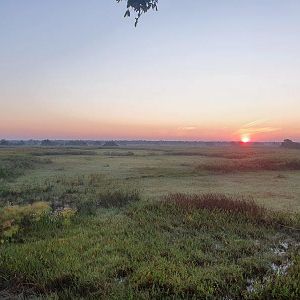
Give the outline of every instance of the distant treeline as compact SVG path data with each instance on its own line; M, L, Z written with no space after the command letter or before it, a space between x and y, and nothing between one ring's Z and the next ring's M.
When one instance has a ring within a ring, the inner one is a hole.
M0 146L43 146L47 147L66 146L71 146L75 147L86 146L118 146L117 142L111 141L98 141L76 140L52 140L48 139L42 140L6 140L2 139L1 141L0 139Z
M286 139L281 145L282 148L296 149L300 149L300 143L294 142L292 140Z
M0 146L43 146L47 147L68 146L72 147L91 146L106 147L129 146L165 146L181 146L215 147L234 146L239 146L240 142L233 141L229 142L223 141L167 141L161 140L157 141L141 140L118 140L114 141L94 140L52 140L48 139L40 140L8 140L2 139L0 142ZM278 147L283 144L276 142L254 142L250 145L257 146L261 146Z

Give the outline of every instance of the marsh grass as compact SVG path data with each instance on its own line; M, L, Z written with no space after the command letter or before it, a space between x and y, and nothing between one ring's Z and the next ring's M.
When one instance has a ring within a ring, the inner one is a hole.
M233 162L204 163L197 166L195 171L208 171L220 173L248 172L267 171L291 171L300 170L300 159L275 159L269 158L271 159L265 158L267 159L261 159L241 160Z
M61 156L65 155L76 156L97 155L97 153L96 151L86 150L78 150L62 148L62 149L55 148L53 149L46 149L48 150L42 149L38 149L38 151L34 151L29 153L33 156Z
M92 163L79 156L75 158L53 157L54 166L49 170L37 162L21 170L26 176L14 175L0 179L0 212L7 207L21 211L27 207L31 208L41 201L46 202L51 211L34 221L34 215L19 222L19 217L9 218L11 225L17 224L21 227L13 239L7 239L0 247L0 298L83 299L300 299L299 279L300 269L299 243L300 213L275 212L259 206L255 203L256 185L252 184L253 199L243 196L222 193L170 194L161 198L157 194L149 200L137 187L139 181L125 180L118 176L121 171L126 173L123 178L147 176L141 179L150 183L153 190L159 189L173 178L178 178L173 185L168 185L163 191L181 190L187 182L183 180L187 169L192 170L192 166L202 161L210 165L211 158L185 157L166 157L158 153L154 156L141 157L139 150L135 150L135 156L106 158L105 155L91 156ZM267 148L266 155L256 149L254 157L236 159L234 163L247 164L251 161L266 160L273 165L297 170L297 154L291 152L275 154ZM214 176L198 176L198 171L192 174L202 189L209 179L213 188L217 179L223 184L230 176ZM39 149L7 150L0 152L1 163L8 156L23 155L35 159L42 159L29 154ZM274 181L288 183L296 172L284 173L278 169L269 175ZM214 159L214 163L220 165L230 163L229 157L230 151L226 149L223 156ZM103 165L109 160L111 169L115 170L112 177L97 172L104 172ZM27 176L26 169L40 167L33 176ZM260 174L266 167L260 163L253 175ZM274 178L279 173L286 177L280 180ZM63 166L64 170L57 175L56 169ZM187 163L187 168L179 168L180 163ZM222 154L222 149L211 150Z
M0 157L0 179L6 179L4 180L15 178L23 174L27 170L32 169L42 164L47 164L51 163L51 160L47 159L43 159L35 158L29 155L7 155L9 156Z
M107 209L102 210L95 216L80 216L71 226L63 227L48 226L34 229L24 236L23 242L18 244L4 244L0 249L0 287L13 295L21 291L29 296L41 296L76 299L83 297L94 299L220 299L224 298L241 299L261 299L261 294L267 298L272 295L271 287L274 283L278 295L292 295L296 299L300 294L296 284L298 273L299 255L297 243L297 236L266 223L253 222L251 214L241 212L241 204L238 200L228 199L224 196L206 196L170 195L168 199L148 203L136 202L124 211ZM285 276L280 276L271 269L272 264L282 265L288 260L293 263ZM288 241L289 247L284 255L278 255L271 249L280 245L284 241ZM249 293L247 289L249 278L255 282L255 292ZM242 205L250 213L259 208L251 206L245 206L243 201ZM227 204L220 204L222 198Z
M125 152L123 151L124 152L118 151L105 151L107 152L103 152L104 157L105 156L109 156L113 157L118 156L116 157L120 156L119 157L133 156L135 155L134 152L130 151Z
M86 215L95 215L98 209L102 207L107 208L122 208L132 203L137 202L141 200L140 191L135 189L122 188L124 189L108 190L98 193L96 197L89 197L91 198L86 197L75 203L75 206L81 214Z
M186 194L179 193L175 194L170 194L164 198L165 205L173 205L183 210L190 211L202 209L212 211L216 210L234 214L243 214L252 219L261 220L266 214L266 209L260 206L252 199L245 199L240 196L228 196L224 194L208 194L192 195Z
M238 152L232 153L228 152L214 152L208 151L210 152L192 151L194 152L188 151L169 151L164 153L165 155L174 156L199 156L216 158L235 159L241 159L250 158L255 154L252 152Z
M65 207L72 207L85 214L95 214L98 207L123 207L132 202L136 202L140 200L140 190L136 187L127 185L119 181L108 178L101 174L88 174L90 175L67 176L57 176L38 182L31 182L24 183L18 186L11 186L3 185L2 190L0 187L0 204L4 205L9 202L16 205L25 204L31 204L40 201L47 201L51 206L53 210Z

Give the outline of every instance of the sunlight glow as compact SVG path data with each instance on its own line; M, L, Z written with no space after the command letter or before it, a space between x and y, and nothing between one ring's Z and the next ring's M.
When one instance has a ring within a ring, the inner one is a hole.
M241 137L241 141L244 143L249 143L251 139L249 138L251 137L244 135L246 136L243 136Z

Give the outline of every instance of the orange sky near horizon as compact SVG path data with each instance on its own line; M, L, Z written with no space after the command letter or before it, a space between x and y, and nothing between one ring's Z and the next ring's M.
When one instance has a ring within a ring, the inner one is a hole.
M180 0L168 0L160 1L158 12L145 15L136 29L131 20L122 18L124 6L112 1L72 1L28 1L0 1L1 38L0 57L0 139L124 139L237 141L246 136L253 141L281 141L286 138L300 142L300 0L273 0L271 10L269 0L238 1L189 1L188 9L183 7Z
M238 141L245 137L249 137L251 141L281 141L286 138L297 140L300 129L296 124L290 124L289 128L272 127L265 122L253 122L246 124L242 124L238 127L233 124L227 126L220 124L211 124L206 126L203 124L173 124L163 123L149 124L127 123L108 122L79 120L62 120L64 119L34 120L32 119L28 121L21 120L17 121L5 122L0 124L0 138L17 139L82 139L102 140L109 139L130 139L134 140L138 139L161 140L193 140L216 141Z

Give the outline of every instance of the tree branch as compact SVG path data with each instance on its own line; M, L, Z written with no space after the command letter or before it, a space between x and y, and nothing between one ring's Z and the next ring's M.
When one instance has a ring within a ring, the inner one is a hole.
M136 12L135 23L135 27L137 26L139 19L143 13L145 13L150 10L154 10L157 11L158 9L158 5L157 7L158 1L159 0L126 0L127 2L127 9L125 13L124 17L130 17L132 10L135 14ZM118 3L122 1L123 0L116 0Z

